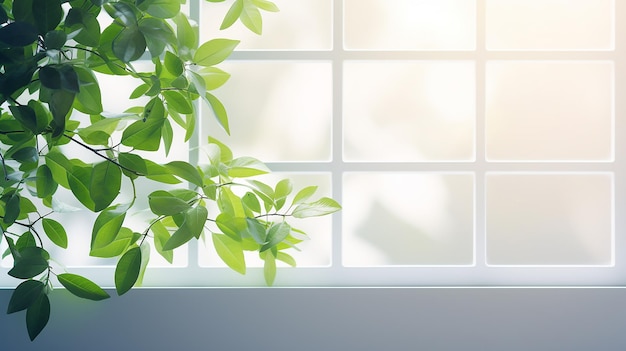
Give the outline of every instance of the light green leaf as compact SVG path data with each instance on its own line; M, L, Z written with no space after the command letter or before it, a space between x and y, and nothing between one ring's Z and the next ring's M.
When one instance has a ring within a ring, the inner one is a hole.
M293 187L293 182L289 179L283 179L276 184L275 190L275 194L276 210L280 210L284 206L287 196L292 193Z
M118 156L118 162L126 168L143 175L147 174L147 168L146 163L143 158L135 154L129 153L120 153ZM126 175L136 178L137 177L133 173L127 172L123 170Z
M212 90L216 89L220 87L226 83L230 77L230 74L216 67L204 67L196 73L201 76L204 82L205 90Z
M94 223L92 231L91 248L90 255L99 257L103 257L94 254L94 250L103 249L115 241L122 227L129 205L116 205L118 206L113 206L102 211L97 217Z
M317 191L318 187L319 186L307 186L299 191L295 196L292 203L293 205L297 205L303 203L307 200Z
M76 66L74 68L78 76L80 86L80 90L74 102L74 108L86 114L100 114L103 110L100 87L96 78L92 71L89 70L82 67Z
M336 201L332 199L327 197L323 197L317 201L310 203L303 203L297 206L292 213L293 217L298 218L304 218L317 216L321 216L333 213L338 211L342 208Z
M10 299L7 310L7 314L10 314L26 309L34 303L39 297L43 293L45 286L41 281L33 280L26 280L18 285L13 292Z
M164 121L163 119L149 119L145 121L140 120L133 123L125 129L122 135L122 144L126 146L133 147L136 149L148 151L156 151L159 149Z
M256 158L244 156L232 160L228 165L228 176L232 177L237 178L249 177L268 173L270 172L269 168L262 162Z
M214 233L212 237L213 244L218 255L226 265L235 271L241 274L246 274L246 266L242 247L240 243L225 235Z
M228 28L234 24L240 16L243 10L243 6L244 0L235 0L235 1L231 6L224 19L220 27L220 31Z
M121 227L111 242L101 247L91 249L89 254L93 257L109 258L116 257L124 253L127 249L136 239L132 230L125 227Z
M48 296L44 294L40 294L39 298L27 309L26 318L27 329L29 336L30 340L32 341L38 336L48 323L50 315L50 304Z
M55 192L59 184L54 181L51 170L46 164L42 164L37 171L36 178L36 182L37 196L40 198L45 198L55 193Z
M185 96L181 93L177 91L165 91L161 94L165 97L166 104L167 102L168 109L172 109L177 112L183 114L189 114L193 113L193 106L192 106L189 98Z
M79 275L66 273L56 275L59 281L69 292L78 297L96 301L104 300L111 296L95 283L88 279Z
M246 208L256 213L260 213L261 212L261 208L260 203L257 196L253 193L251 192L247 192L242 198L242 202Z
M227 39L212 39L201 45L194 54L193 61L200 66L212 66L222 62L227 58L228 58L240 41Z
M181 59L185 61L191 60L193 54L198 46L198 28L196 24L192 25L184 14L180 13L174 17L174 21L177 25L178 53Z
M296 262L294 258L288 254L279 251L277 254L276 259L281 261L293 267L296 267Z
M234 217L230 214L226 213L220 213L215 220L216 224L221 231L232 239L237 241L241 241L242 237L247 236L247 223L245 217Z
M152 16L159 18L171 18L177 15L180 11L180 0L138 0L137 3L138 8L146 12Z
M184 64L182 60L177 56L169 51L165 52L164 64L165 68L175 77L182 75L184 71Z
M197 206L190 209L184 213L184 220L182 224L178 229L163 246L163 250L172 250L183 245L188 242L194 237L199 238L204 228L208 216L208 212L206 208L202 206Z
M117 294L121 296L130 290L135 284L140 274L142 259L142 255L140 247L134 247L129 250L121 257L116 266L115 273L115 285Z
M158 253L166 260L171 264L173 262L173 258L174 250L164 250L163 247L168 240L169 240L171 236L167 228L163 225L161 221L156 221L150 228L154 235L154 239L155 247Z
M219 99L210 93L206 93L205 97L212 110L215 117L217 121L226 133L230 135L228 116L226 110L224 106Z
M244 25L249 29L256 34L261 35L262 33L262 17L258 8L251 2L244 2L244 6L239 18Z
M273 12L278 12L279 8L273 3L267 0L252 0L252 3L257 6L257 7L266 11Z
M171 184L177 184L181 182L179 179L172 175L170 171L163 166L156 163L152 161L146 159L144 160L146 167L146 178L154 180L162 183Z
M266 251L261 255L264 261L264 276L266 284L269 286L273 285L276 275L277 270L276 267L276 258L271 250L270 251Z
M75 162L77 160L69 160L73 165L67 174L70 189L76 198L87 208L94 211L96 206L91 196L90 190L91 178L91 167L84 167Z
M173 142L174 134L171 124L168 120L164 120L162 131L162 138L164 147L165 155L168 156Z
M68 244L68 240L66 232L63 226L58 222L54 220L47 218L42 218L42 224L44 231L50 240L56 245L62 248L66 249Z
M261 244L265 244L266 240L267 234L265 226L256 219L252 218L246 218L246 221L248 230L248 234L253 238L256 243Z

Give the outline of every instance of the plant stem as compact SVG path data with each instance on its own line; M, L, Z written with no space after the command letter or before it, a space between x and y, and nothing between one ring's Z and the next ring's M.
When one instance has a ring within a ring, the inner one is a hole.
M64 134L65 137L83 147L91 151L95 154L100 157L129 172L135 175L140 176L144 176L144 175L136 171L122 165L120 163L113 159L107 156L100 153L95 149L84 143L78 140L77 140L66 134Z

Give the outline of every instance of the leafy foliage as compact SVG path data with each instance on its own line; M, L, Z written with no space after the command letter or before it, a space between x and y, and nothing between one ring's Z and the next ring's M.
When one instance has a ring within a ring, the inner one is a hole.
M6 312L13 313L26 310L26 325L31 340L37 337L49 320L51 309L48 295L56 281L74 296L95 301L109 298L109 294L88 278L69 272L45 250L53 245L66 250L74 234L57 213L68 207L59 197L62 192L72 194L81 206L98 214L91 229L90 256L117 259L114 280L117 294L122 295L141 282L150 258L149 241L165 260L172 263L175 250L193 240L203 239L208 232L219 257L232 269L242 274L246 272L245 251L257 251L264 264L264 277L269 286L276 280L276 260L295 266L295 260L286 252L302 240L302 233L287 223L287 219L327 215L341 209L330 197L309 201L318 188L310 185L294 194L291 180L285 179L272 186L252 178L270 171L261 161L247 156L235 157L227 146L210 137L205 148L209 164L199 165L182 160L160 163L161 152L169 153L175 138L174 127L184 131L184 143L192 137L196 124L195 101L204 102L211 108L218 123L229 133L228 118L225 107L211 91L226 83L230 75L216 66L229 57L240 42L235 39L215 38L200 44L197 26L179 11L186 0L0 0L0 231L9 248L2 257L11 256L14 263L8 274L22 280L13 293ZM279 11L269 0L234 0L220 27L227 28L239 21L255 33L262 33L261 11ZM142 101L126 111L104 112L115 106L102 106L103 91L97 80L102 75L132 78L137 84L128 101ZM140 197L147 197L150 215L144 228L133 228L127 221L127 213L138 206ZM153 190L150 194L137 193L137 181L151 181ZM152 68L139 72L134 65L137 60L152 63Z

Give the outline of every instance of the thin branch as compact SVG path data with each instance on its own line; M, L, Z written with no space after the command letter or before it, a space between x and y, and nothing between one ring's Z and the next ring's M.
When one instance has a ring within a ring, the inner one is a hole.
M98 156L110 162L124 170L125 170L135 175L140 176L144 176L144 174L142 174L136 171L122 165L120 163L113 159L107 156L100 153L95 149L84 143L78 140L73 138L67 134L63 134L65 137L83 147L91 151Z

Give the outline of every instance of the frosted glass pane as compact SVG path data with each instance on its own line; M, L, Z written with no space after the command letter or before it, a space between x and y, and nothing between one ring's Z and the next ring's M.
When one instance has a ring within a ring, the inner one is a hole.
M474 159L475 101L475 65L471 62L416 62L402 61L380 62L347 61L344 65L343 107L344 127L344 157L346 161L442 161L459 160L468 161Z
M487 256L488 264L497 265L607 265L612 263L613 208L612 201L612 174L489 174L486 178L486 202Z
M239 21L226 30L219 30L222 21L233 2L213 3L201 0L201 39L204 41L215 38L231 38L241 40L238 50L253 50L257 49L276 50L286 49L291 50L332 50L332 0L272 0L281 10L276 13L262 11L263 25L263 32L260 36L250 31Z
M330 266L331 262L332 227L332 216L327 216L302 219L288 218L288 223L294 228L304 231L309 237L295 246L302 250L289 249L283 251L296 259L297 267L311 267ZM281 179L288 178L292 180L294 185L294 193L288 199L282 213L287 209L297 191L307 186L314 185L318 186L318 190L311 200L315 200L323 196L331 196L331 175L326 173L296 173L277 172L255 178L273 186ZM207 246L199 242L199 266L204 267L226 267L217 254L211 242L210 236L207 235ZM258 252L246 252L246 262L248 267L263 267L263 261L259 259ZM250 189L239 187L232 190L241 195ZM287 266L283 262L278 262L278 266ZM213 231L219 232L218 228L209 228Z
M488 160L579 160L608 161L613 158L613 64L608 62L489 62L487 66L486 117L486 150Z
M332 108L332 65L328 62L285 62L229 62L220 66L233 75L228 83L214 92L224 104L229 114L231 135L227 136L208 109L202 108L202 140L206 141L209 134L224 142L231 147L236 155L254 156L264 161L326 161L330 159L330 139Z
M474 0L344 0L344 24L345 49L353 50L473 50L475 46L476 20L476 5Z
M486 5L487 16L486 29L487 48L493 50L606 50L613 49L614 43L614 0L487 0Z
M343 181L343 236L342 240L343 264L347 266L422 265L473 265L474 201L474 178L472 174L400 173L345 173Z

